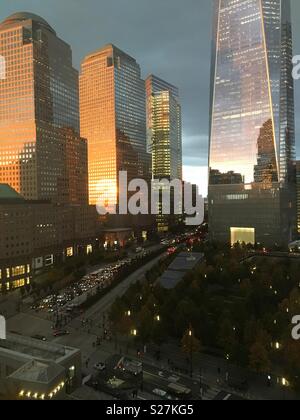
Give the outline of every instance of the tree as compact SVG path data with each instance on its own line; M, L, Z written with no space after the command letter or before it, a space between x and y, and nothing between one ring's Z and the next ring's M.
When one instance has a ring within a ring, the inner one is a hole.
M291 381L295 388L299 393L300 389L300 360L299 356L300 352L300 342L294 341L289 341L286 345L284 352L285 369L288 377L291 378Z
M190 370L191 378L193 375L193 355L199 353L200 353L202 347L201 344L200 340L197 339L194 332L194 329L190 326L191 327L187 330L183 336L181 343L182 347L182 351L189 356L190 360Z
M115 323L116 331L120 333L121 335L128 336L130 335L133 325L133 323L130 317L126 315L124 315L118 320L119 321Z
M269 358L269 354L267 350L263 344L259 342L255 342L250 349L249 362L250 368L256 372L259 373L266 373L270 371L271 367L271 362Z
M118 297L113 304L110 311L109 316L109 317L112 322L116 324L121 318L124 314L125 310L126 309L122 299L119 297Z
M143 307L139 315L139 326L138 330L139 332L139 337L140 339L144 345L148 343L151 339L154 321L152 313L150 311L147 306L143 306Z
M226 355L228 355L232 356L237 345L238 344L236 336L236 333L231 321L227 318L222 321L219 332L218 337L218 343L223 350L224 350Z
M184 334L181 343L182 347L182 351L186 354L191 354L191 353L195 354L200 352L202 348L200 340L197 339L194 333L194 330L191 326Z
M162 345L166 338L166 332L163 323L160 321L156 321L154 326L152 330L152 342L160 347Z

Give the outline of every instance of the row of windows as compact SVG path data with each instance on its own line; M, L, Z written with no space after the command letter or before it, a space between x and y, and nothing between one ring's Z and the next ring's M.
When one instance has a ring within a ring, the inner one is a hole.
M28 275L31 271L31 268L29 264L25 265L24 265L6 268L4 271L4 269L0 269L0 280L2 280L4 278L9 279L15 277L17 277L23 275L27 273Z

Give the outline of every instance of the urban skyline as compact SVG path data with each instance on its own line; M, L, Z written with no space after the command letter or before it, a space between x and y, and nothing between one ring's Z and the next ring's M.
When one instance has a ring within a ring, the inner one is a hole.
M70 154L76 161L76 155L81 154L83 160L87 161L85 150L85 140L79 138L79 97L78 72L73 68L71 47L60 39L52 27L40 17L26 13L16 13L4 20L0 25L1 38L0 43L0 55L5 58L6 77L1 80L1 99L0 118L1 122L0 145L1 183L8 184L28 200L50 200L60 203L65 202L68 196L73 203L83 203L86 198L85 185L87 181L86 173L79 160L76 167L78 172L71 170ZM82 196L74 191L74 183Z
M75 67L79 70L82 58L90 51L96 50L100 46L111 42L138 59L143 70L145 68L144 79L150 71L180 87L182 100L183 118L183 148L185 176L187 180L200 184L200 192L206 195L207 185L208 123L209 86L207 82L210 72L210 47L212 12L212 4L210 0L201 1L189 0L189 7L176 0L166 0L163 4L157 0L152 2L132 0L126 1L102 2L91 0L80 6L72 0L67 0L62 3L56 0L51 3L51 10L47 5L36 0L17 0L12 3L4 3L1 10L1 20L18 10L27 10L42 16L52 24L63 39L73 46L73 50ZM156 17L157 24L155 37L147 16L157 7L160 11ZM298 25L294 26L295 55L300 53L300 39ZM293 18L296 24L300 6L298 0L292 0ZM120 14L125 18L120 20L117 27L113 27L104 16L110 16L117 21ZM300 85L298 81L295 85L296 97L296 106L300 106ZM299 139L299 122L296 114L296 139ZM172 31L173 27L184 27L184 31ZM127 30L127 22L131 22L131 29ZM89 22L88 26L83 25L85 20ZM130 13L133 7L136 13ZM197 96L194 92L201 92ZM141 36L137 36L140 30Z
M116 0L111 1L87 0L87 4L66 0L55 14L64 25L59 29L48 16L54 12L49 1L46 8L35 0L26 0L26 6L7 14L0 23L0 401L100 400L100 414L138 417L168 414L200 417L202 401L300 400L300 160L296 159L295 86L300 78L300 56L295 57L292 32L300 39L300 31L292 22L291 0L211 0L212 17L205 2L195 13L196 1L184 4L175 0ZM211 16L208 35L200 27L201 43L193 38L205 14ZM205 191L208 182L208 199L198 194L197 178ZM204 59L198 48L206 43L212 49ZM205 126L209 127L209 151L205 151ZM101 22L105 28L108 39L99 40Z

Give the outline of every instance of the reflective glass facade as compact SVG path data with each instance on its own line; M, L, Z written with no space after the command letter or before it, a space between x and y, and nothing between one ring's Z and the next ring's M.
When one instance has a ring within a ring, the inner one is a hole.
M165 179L172 180L177 179L182 180L182 122L181 107L178 88L163 80L151 74L146 80L147 121L147 141L148 149L152 157L152 174L155 179ZM171 226L178 224L180 217L175 215L169 216L162 214L162 205L160 202L159 209L159 214L157 217L157 223L158 231L163 232L168 231ZM171 201L174 202L174 197L173 190L171 190Z
M300 233L300 163L299 159L296 163L296 172L297 190L297 226L298 236Z
M137 61L111 44L86 57L82 63L80 79L80 105L81 133L88 141L89 183L89 203L95 205L99 200L108 204L118 204L118 177L120 171L127 171L129 180L135 178L148 178L150 173L150 157L147 152L146 143L146 109L145 86L144 82L141 78L141 71Z
M65 163L63 159L65 149L64 142L65 137L62 130L71 129L78 135L79 123L78 72L72 67L72 54L70 46L60 39L46 21L40 17L29 13L19 13L11 16L0 24L0 55L4 57L6 64L6 76L0 80L0 183L7 183L27 199L52 199L60 202L60 194L67 195L60 190L65 175L64 170Z
M256 233L256 240L263 242L284 242L291 238L295 230L295 202L294 198L295 176L295 140L294 117L294 98L292 72L292 35L290 17L290 0L214 0L214 25L211 88L209 197L211 233L215 239L228 240L231 227L253 227Z
M155 178L182 179L182 123L181 108L178 88L166 82L155 76L151 75L146 79L147 109L147 137L148 149L152 155L152 173Z

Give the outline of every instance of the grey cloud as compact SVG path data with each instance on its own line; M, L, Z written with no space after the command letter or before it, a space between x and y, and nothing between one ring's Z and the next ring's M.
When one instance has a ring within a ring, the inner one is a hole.
M40 14L53 26L61 38L65 39L73 47L74 61L78 68L82 58L89 52L109 42L114 43L135 57L142 67L144 77L149 73L154 73L177 85L181 92L183 111L184 135L184 162L188 165L206 165L207 161L209 85L210 79L211 10L212 6L211 0L51 0L3 0L1 7L2 18L16 11L25 10ZM300 0L293 0L295 53L300 54L300 28L298 24L300 13ZM300 80L296 85L297 106L300 106ZM296 137L299 138L300 121Z

